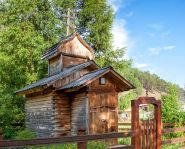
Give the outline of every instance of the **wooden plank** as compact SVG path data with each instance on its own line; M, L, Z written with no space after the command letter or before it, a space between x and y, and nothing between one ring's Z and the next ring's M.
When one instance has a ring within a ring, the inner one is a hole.
M156 124L156 120L155 119L153 120L154 124L153 134L154 136L154 144L153 142L154 148L156 148L156 130L157 132L156 128L157 130Z
M166 128L162 129L162 134L173 133L181 132L185 131L185 127L182 127L178 128Z
M153 149L153 120L150 120L150 149Z
M149 139L149 120L146 120L146 148L149 149L149 142L150 144Z
M178 137L180 138L176 138L165 140L162 141L162 145L168 144L172 144L181 143L185 141L185 137Z
M32 146L37 145L55 144L69 143L78 142L82 142L96 140L101 140L115 138L124 138L133 136L135 134L132 132L123 133L112 133L97 135L91 135L73 136L60 137L52 138L42 138L38 139L20 140L8 140L0 141L0 147L22 147L32 145Z

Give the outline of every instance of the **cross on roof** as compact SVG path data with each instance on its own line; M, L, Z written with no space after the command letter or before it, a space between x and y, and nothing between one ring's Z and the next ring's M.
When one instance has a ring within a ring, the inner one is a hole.
M75 32L76 27L75 24L75 19L76 19L74 11L72 11L69 7L67 10L67 14L61 15L63 16L61 17L66 19L66 22L62 22L65 26L66 24L66 34L67 36L73 32Z

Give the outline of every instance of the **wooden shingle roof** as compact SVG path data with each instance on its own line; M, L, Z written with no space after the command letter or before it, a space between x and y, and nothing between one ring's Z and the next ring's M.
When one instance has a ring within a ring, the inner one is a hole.
M108 66L110 67L105 67L91 72L72 82L64 86L59 89L56 90L63 90L76 88L80 88L85 86L89 84L100 77L108 73L109 73L114 76L115 82L114 82L116 86L116 83L120 84L121 86L122 84L122 88L120 88L121 91L125 91L136 88L129 82L115 71L114 71L112 67Z
M85 68L91 65L95 65L98 69L98 67L95 63L94 61L88 61L88 62L81 64L73 66L74 67L67 68L63 71L62 71L59 73L55 75L44 78L35 82L34 83L27 86L15 92L16 94L20 94L23 93L28 90L39 87L48 86L52 83L50 82L53 82L59 79L65 78L66 77L73 73L75 73L75 72Z

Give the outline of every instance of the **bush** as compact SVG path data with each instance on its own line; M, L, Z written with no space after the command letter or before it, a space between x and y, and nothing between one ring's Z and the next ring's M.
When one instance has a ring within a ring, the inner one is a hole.
M31 130L26 129L25 130L19 131L17 134L16 139L31 139L36 138L36 134L35 133L30 131Z

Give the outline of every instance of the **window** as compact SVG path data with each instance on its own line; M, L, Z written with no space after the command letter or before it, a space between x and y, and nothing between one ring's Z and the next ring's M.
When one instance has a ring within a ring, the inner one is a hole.
M106 79L104 77L100 77L99 80L99 84L101 85L105 85L106 83Z
M53 75L60 72L61 68L60 69L60 64L59 60L56 60L49 63L49 74L52 75Z

